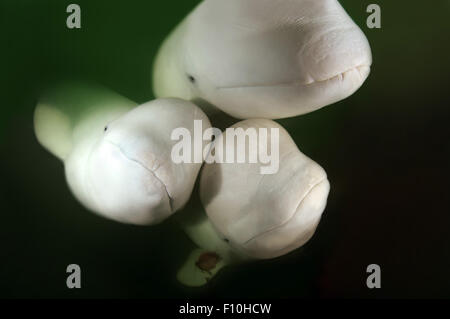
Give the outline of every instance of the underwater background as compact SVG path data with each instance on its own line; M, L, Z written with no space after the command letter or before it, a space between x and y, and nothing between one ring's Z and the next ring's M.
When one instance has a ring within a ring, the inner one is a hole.
M66 185L62 163L38 144L33 132L33 112L40 90L49 83L63 79L80 78L102 84L138 103L153 99L151 80L152 63L160 44L168 34L197 4L198 0L169 1L43 0L0 0L0 298L109 298L274 297L450 298L450 59L450 1L376 1L381 7L381 29L368 29L366 7L375 1L340 0L343 6L368 37L373 53L372 71L363 86L351 97L310 114L279 121L291 134L301 151L319 163L327 172L331 185L328 205L315 235L304 247L284 257L224 268L206 287L189 289L176 282L176 272L194 246L171 218L157 226L141 227L118 224L90 213L77 202ZM82 288L70 290L66 286L66 266L73 263L80 264L82 272ZM66 8L72 2L81 6L81 29L68 29ZM381 289L368 289L366 267L373 263L381 265Z

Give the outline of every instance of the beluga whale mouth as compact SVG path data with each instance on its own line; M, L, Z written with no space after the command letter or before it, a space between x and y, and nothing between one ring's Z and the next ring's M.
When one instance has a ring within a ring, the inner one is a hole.
M369 74L372 61L370 46L364 34L344 10L337 0L298 0L294 1L252 0L208 0L201 3L175 30L162 46L155 63L154 76L154 90L157 97L172 96L188 99L201 99L236 118L267 118L274 119L295 116L307 113L350 96L362 85Z
M360 78L366 78L370 72L370 66L363 65L356 67L335 75L327 79L321 80L313 80L309 82L293 81L291 82L273 83L245 84L241 85L217 87L218 90L234 89L257 88L262 88L285 87L290 87L294 86L299 87L304 87L321 84L321 83L334 80L343 81L349 76L353 75L354 72L359 72Z

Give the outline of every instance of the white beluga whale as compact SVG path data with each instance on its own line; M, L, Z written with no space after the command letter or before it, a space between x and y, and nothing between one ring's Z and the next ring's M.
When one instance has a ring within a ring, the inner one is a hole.
M183 283L190 286L199 286L204 284L216 274L225 265L254 260L275 258L289 253L305 244L313 235L324 211L330 187L326 174L323 168L306 156L302 154L286 130L274 121L263 119L252 119L236 123L232 128L252 129L256 128L277 129L279 152L279 171L274 174L261 174L261 162L252 163L205 163L200 175L200 197L205 213L200 206L196 218L191 215L183 221L184 229L188 235L199 248L193 251L178 273L178 279ZM222 143L230 132L226 131L213 142L217 145ZM271 140L270 132L266 137ZM250 146L247 146L247 154Z
M159 99L138 106L133 102L105 88L94 86L72 84L55 88L43 96L36 107L34 121L35 131L38 141L46 148L64 162L66 179L73 193L82 204L90 210L107 218L121 222L142 225L149 225L161 222L183 207L190 197L202 163L189 163L175 164L171 159L171 149L175 142L171 140L171 133L174 128L181 127L193 132L194 120L201 120L205 129L210 126L208 118L198 107L189 102L178 99Z
M189 14L164 42L155 60L153 74L153 90L157 97L173 97L201 101L238 119L259 118L277 119L305 114L348 97L361 86L369 74L372 61L371 50L365 35L345 11L337 0L204 0Z
M273 174L261 174L261 163L219 163L205 164L201 172L200 187L200 197L206 212L211 222L229 245L234 247L244 254L254 258L263 259L279 257L303 245L312 236L325 208L329 189L329 183L324 169L300 152L295 143L286 130L274 121L262 119L253 119L239 122L232 126L245 129L252 128L278 128L279 140L279 171ZM217 143L227 138L228 130L217 139ZM270 129L267 137L270 139Z

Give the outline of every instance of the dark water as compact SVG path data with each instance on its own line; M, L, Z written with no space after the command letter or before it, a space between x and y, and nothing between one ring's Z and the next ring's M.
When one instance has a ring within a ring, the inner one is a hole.
M293 136L300 149L326 169L332 187L326 212L314 238L302 249L282 258L225 269L206 288L185 288L176 282L175 273L193 246L171 219L154 227L127 226L105 220L86 211L74 200L65 183L62 164L38 145L32 131L32 113L38 92L47 82L64 77L80 77L101 83L139 103L152 99L151 84L151 65L159 45L166 35L199 1L187 0L174 2L136 1L76 1L82 7L82 30L67 30L65 7L74 1L0 1L0 90L1 94L0 115L0 297L107 297L128 298L204 296L233 297L450 297L450 234L449 183L450 137L449 58L450 4L444 0L427 3L416 1L378 1L382 8L382 29L370 30L365 27L366 7L371 1L340 1L367 35L372 46L374 62L371 75L362 88L350 98L308 115L280 121ZM367 264L378 263L382 269L382 290L368 290L365 284ZM82 290L66 289L66 266L73 262L82 267Z

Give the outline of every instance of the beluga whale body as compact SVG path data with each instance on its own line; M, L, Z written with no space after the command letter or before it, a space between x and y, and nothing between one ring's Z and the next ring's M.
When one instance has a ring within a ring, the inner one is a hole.
M303 154L285 129L275 122L267 119L251 119L236 123L232 128L240 128L244 130L251 128L277 129L279 138L279 171L274 174L261 174L260 169L263 163L224 163L206 162L201 171L199 187L199 195L201 204L190 208L189 214L178 215L187 234L199 248L194 250L180 269L177 276L182 283L189 286L199 286L204 284L220 271L224 266L251 261L276 258L289 253L304 245L314 234L326 205L330 186L325 170L318 164ZM220 144L229 137L230 131L227 130L215 140L215 144ZM245 153L250 152L250 146L246 146ZM228 147L225 152L234 151ZM263 131L258 131L258 139ZM267 136L271 141L271 132Z

